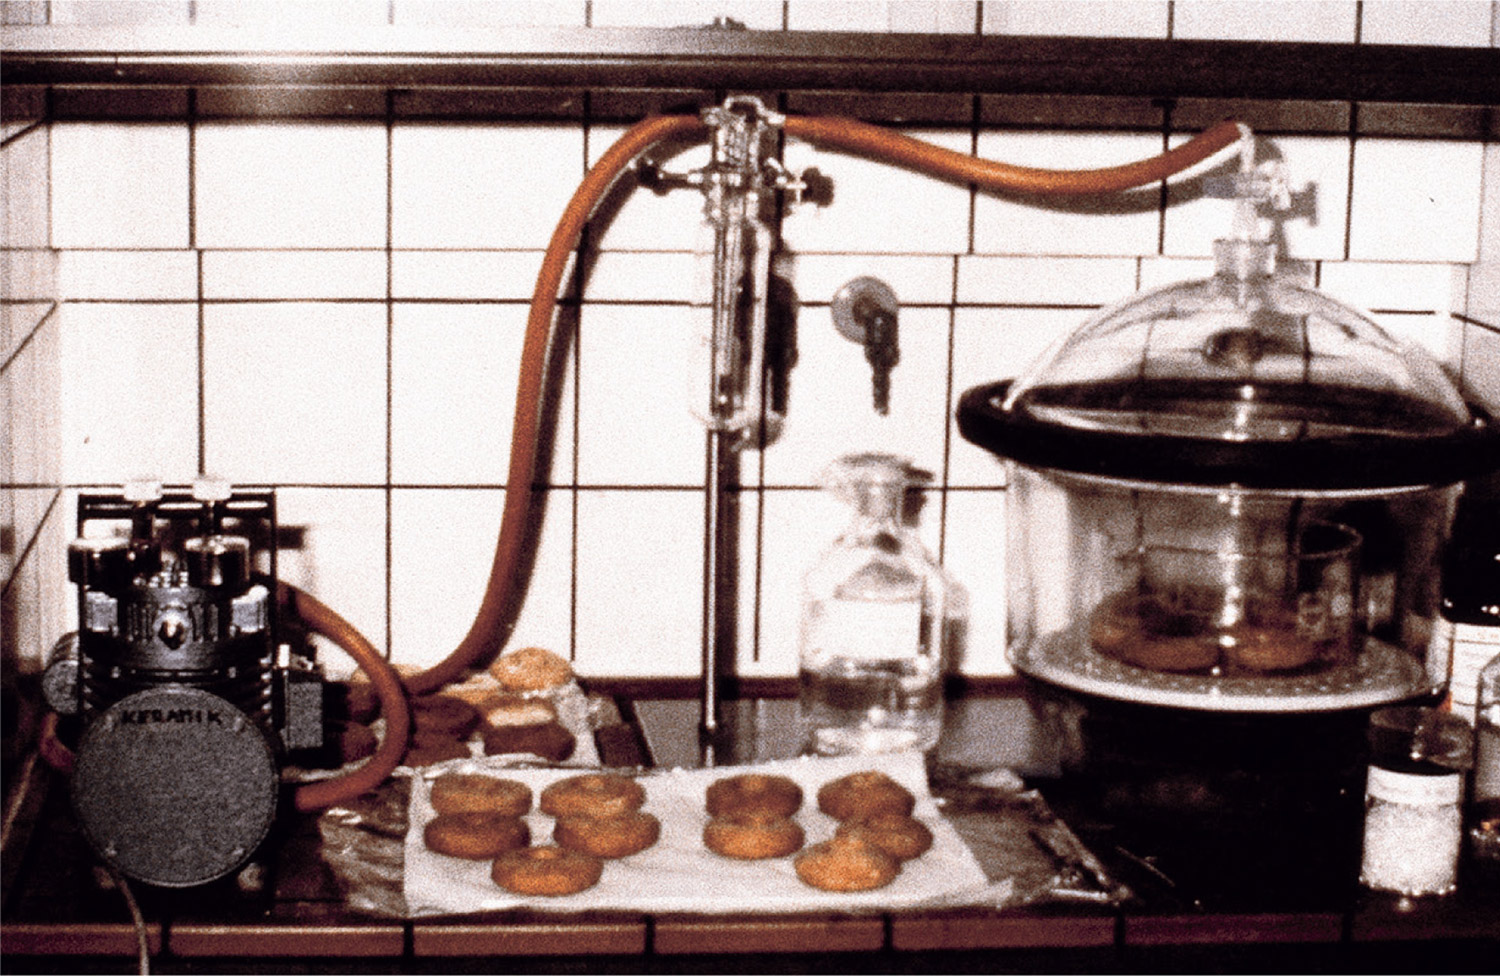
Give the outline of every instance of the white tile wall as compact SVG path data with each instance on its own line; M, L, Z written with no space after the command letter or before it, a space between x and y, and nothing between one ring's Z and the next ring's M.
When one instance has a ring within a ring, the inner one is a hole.
M1361 7L1361 42L1375 44L1415 44L1441 46L1491 47L1494 5L1486 0L1365 0Z
M278 485L283 523L304 528L303 548L283 552L283 572L333 605L401 663L432 664L461 639L484 587L504 496L516 353L541 250L579 177L622 130L619 125L398 122L53 123L0 149L0 158L32 193L7 189L8 228L49 224L65 306L2 371L12 440L0 515L38 541L25 565L6 564L8 595L66 591L43 548L60 560L68 505L53 485L118 481L146 470L185 481L202 467L242 482ZM800 575L847 520L847 510L815 487L819 471L841 451L866 448L906 452L935 475L918 529L972 594L968 674L1004 673L1004 472L996 460L958 436L950 418L957 396L975 384L1012 376L1098 308L1143 288L1207 274L1209 242L1228 226L1223 204L1174 190L1165 213L1153 187L1132 200L1073 207L1002 198L793 142L785 154L792 168L815 166L836 181L832 206L802 208L785 220L786 271L803 302L787 430L778 442L743 459L740 673L783 677L794 672ZM636 192L591 232L590 272L559 392L559 421L531 587L511 641L565 650L584 674L691 675L698 669L704 433L689 412L684 350L697 321L689 305L702 239L697 194ZM1316 209L1300 209L1286 225L1287 247L1327 289L1448 360L1475 391L1500 404L1500 331L1449 314L1483 305L1480 241L1485 152L1480 143L1296 135L1267 138ZM758 28L1167 36L1169 4L1150 0L1103 4L821 2L438 4L399 0L355 7L196 3L198 24L292 15L455 27L514 24L663 25L732 17ZM1350 41L1358 24L1365 42L1479 44L1492 4L1459 4L1413 29L1406 4L1181 2L1170 5L1172 35ZM968 151L1019 165L1104 166L1159 152L1160 133L1018 131L976 125L908 132L964 153ZM828 303L841 284L863 274L884 279L902 299L901 350L888 418L871 410L869 365L831 326ZM49 453L46 416L24 393L52 361L65 394ZM47 281L48 260L6 249L6 288ZM50 306L6 304L7 348L13 348ZM684 170L704 161L697 147L670 164ZM54 622L28 617L33 645Z

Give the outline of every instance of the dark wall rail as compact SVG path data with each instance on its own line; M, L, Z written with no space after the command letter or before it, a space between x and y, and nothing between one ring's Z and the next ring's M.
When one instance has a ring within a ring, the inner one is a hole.
M8 28L0 39L0 83L139 86L285 85L289 86L666 88L934 92L1333 100L1436 104L1493 105L1500 101L1500 49L1294 43L756 31L717 29L512 29L502 33L378 31L331 35L252 35L260 42L247 47L246 34L195 28L141 32L75 28Z

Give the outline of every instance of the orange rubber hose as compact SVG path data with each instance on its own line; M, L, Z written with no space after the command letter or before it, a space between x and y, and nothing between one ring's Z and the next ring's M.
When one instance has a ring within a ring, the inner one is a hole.
M406 678L406 686L412 694L427 694L464 677L470 668L498 653L507 639L507 611L514 594L529 515L546 359L559 290L567 264L585 225L598 204L635 157L659 141L704 130L706 126L697 116L677 115L648 118L629 129L588 172L571 199L550 240L532 296L520 364L509 467L502 521L484 596L471 627L457 648L431 669ZM853 152L906 168L989 189L1044 195L1082 195L1112 192L1157 182L1200 162L1243 137L1244 131L1235 122L1221 122L1182 146L1150 159L1115 167L1070 171L1021 167L980 159L939 147L870 124L835 117L787 117L783 131L808 142Z
M1222 122L1206 130L1183 145L1155 157L1123 165L1089 170L1054 170L1016 166L974 157L933 145L880 127L849 119L830 117L787 117L783 128L787 134L819 145L836 148L955 181L979 185L987 189L1039 195L1086 195L1116 192L1154 183L1186 169L1241 139L1244 133L1236 122Z
M588 172L570 200L550 240L532 296L521 358L502 522L486 590L476 617L460 645L435 667L406 678L406 684L412 695L430 693L463 676L469 667L498 653L506 638L506 613L514 593L531 503L545 366L560 285L569 259L589 218L618 177L638 155L657 142L705 128L697 116L674 115L649 118L628 129Z
M411 728L410 710L400 677L374 646L338 614L308 594L288 584L278 581L278 598L313 631L330 639L351 656L368 677L380 701L385 727L382 743L363 765L342 776L299 786L294 795L294 804L299 811L314 811L348 801L377 786L399 765L408 747Z

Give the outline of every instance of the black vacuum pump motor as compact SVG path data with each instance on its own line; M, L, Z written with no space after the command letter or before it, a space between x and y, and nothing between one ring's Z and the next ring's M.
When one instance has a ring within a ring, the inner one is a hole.
M275 599L275 498L270 492L238 491L206 479L189 490L164 490L156 483L136 483L115 494L84 493L78 501L78 537L68 551L70 580L78 586L79 631L57 647L43 679L49 705L62 715L75 717L77 739L70 787L72 803L85 837L98 855L129 878L167 887L189 887L225 877L245 866L268 836L278 810L280 769L290 751L322 745L322 682L309 657L277 642ZM254 563L257 550L266 557L259 573Z

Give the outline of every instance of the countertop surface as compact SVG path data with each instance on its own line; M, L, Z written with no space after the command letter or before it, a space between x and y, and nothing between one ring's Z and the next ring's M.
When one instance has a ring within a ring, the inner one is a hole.
M315 815L290 818L268 849L260 891L224 882L187 892L137 891L154 972L405 972L495 971L495 967L545 971L798 971L818 955L820 970L932 972L983 971L1493 971L1500 945L1500 886L1466 872L1457 893L1408 905L1362 888L1338 858L1275 862L1247 849L1225 859L1216 835L1143 840L1090 810L1055 764L1055 752L1021 689L951 702L943 741L928 762L935 797L951 797L942 786L986 770L1013 770L1082 841L1129 897L1039 898L1027 904L830 913L736 914L505 911L469 916L407 919L354 910L326 856ZM134 969L139 940L122 894L101 875L71 819L62 780L37 763L21 770L31 787L11 804L0 947L7 972L116 972ZM623 721L600 728L596 738L607 765L689 769L703 765L696 699L640 699L615 702ZM729 702L715 766L760 763L796 755L795 703L782 698ZM1247 863L1296 863L1290 874L1259 875L1250 884L1234 875ZM1194 871L1180 865L1221 863L1222 869Z

